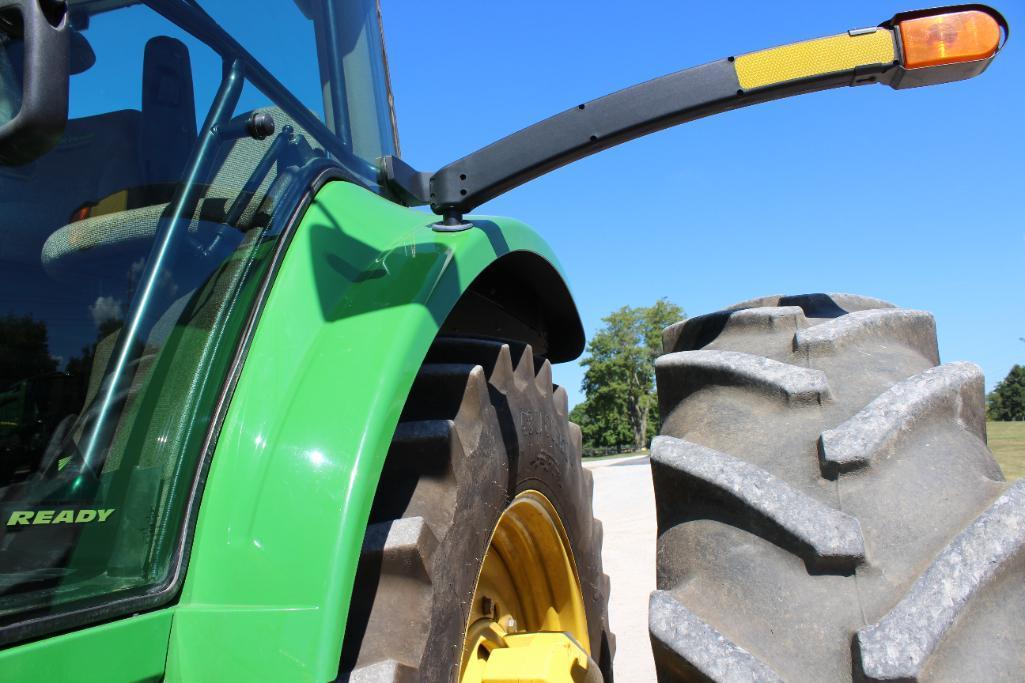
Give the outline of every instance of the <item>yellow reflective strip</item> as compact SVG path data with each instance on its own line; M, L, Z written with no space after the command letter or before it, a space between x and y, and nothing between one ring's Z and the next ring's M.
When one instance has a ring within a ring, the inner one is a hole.
M755 52L736 57L735 64L740 86L745 90L788 81L852 69L858 66L893 62L895 58L895 47L891 30L877 29L872 32L853 36L844 34L801 42Z

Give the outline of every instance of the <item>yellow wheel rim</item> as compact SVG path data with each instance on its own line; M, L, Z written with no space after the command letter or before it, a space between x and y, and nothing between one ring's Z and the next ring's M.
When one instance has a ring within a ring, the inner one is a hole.
M494 530L479 573L464 639L460 683L483 683L493 678L488 673L488 662L497 649L503 649L503 658L525 661L537 655L530 647L513 646L512 640L527 642L526 634L553 633L566 634L588 657L590 653L585 607L575 564L564 527L551 502L540 492L530 490L519 494L502 514ZM545 638L532 638L540 644Z

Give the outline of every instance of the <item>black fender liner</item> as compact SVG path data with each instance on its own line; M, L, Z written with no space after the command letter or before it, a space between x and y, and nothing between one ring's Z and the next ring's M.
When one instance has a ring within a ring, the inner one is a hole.
M499 258L482 271L463 294L447 317L438 336L483 338L531 345L537 355L546 357L553 363L575 360L583 351L585 342L583 329L575 303L565 281L554 265L538 254L526 251L514 251Z

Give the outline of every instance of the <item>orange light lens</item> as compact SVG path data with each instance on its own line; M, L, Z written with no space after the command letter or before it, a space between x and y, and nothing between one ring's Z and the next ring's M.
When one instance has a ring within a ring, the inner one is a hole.
M1001 34L1001 30L996 20L987 13L979 11L962 11L952 13L916 18L900 22L899 27L903 48L905 68L916 68L979 60L991 57L998 50Z

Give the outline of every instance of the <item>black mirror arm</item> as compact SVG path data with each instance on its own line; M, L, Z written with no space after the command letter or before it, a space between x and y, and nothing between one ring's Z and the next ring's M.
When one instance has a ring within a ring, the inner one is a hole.
M384 168L389 183L420 204L429 204L435 213L446 216L460 216L487 201L550 171L627 141L689 121L767 100L813 90L852 84L852 74L834 75L825 79L796 83L768 92L747 93L741 89L733 62L731 58L684 70L633 86L577 106L516 132L441 168L430 177L426 188L419 175L400 160L389 159Z

